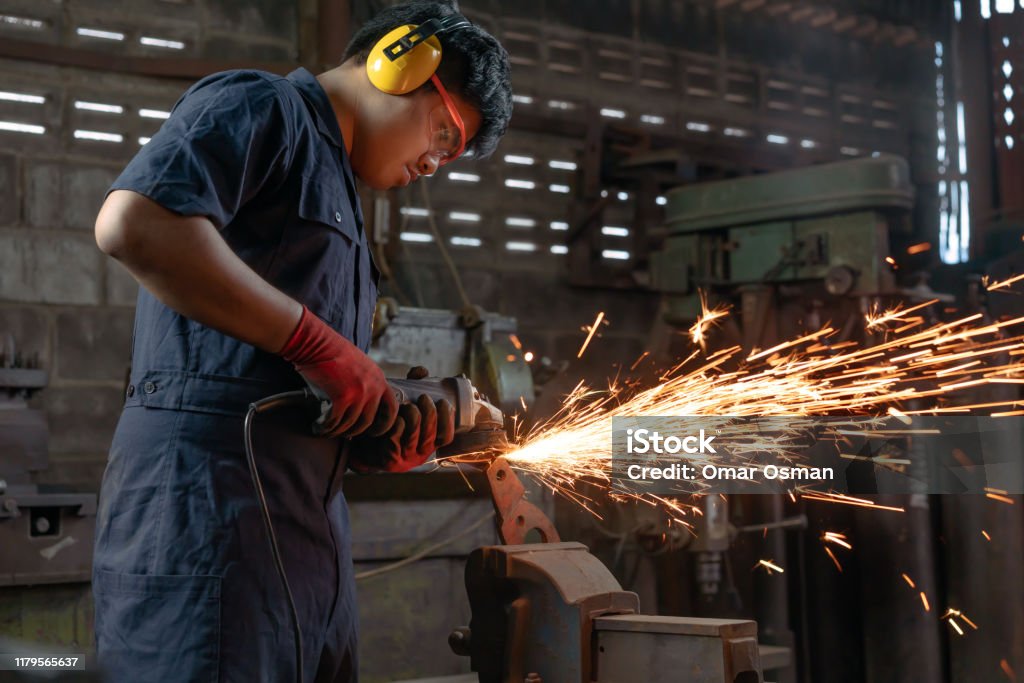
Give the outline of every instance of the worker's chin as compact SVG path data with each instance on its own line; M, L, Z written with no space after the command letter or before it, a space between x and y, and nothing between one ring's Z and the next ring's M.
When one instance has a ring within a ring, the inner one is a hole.
M373 168L361 168L353 163L353 172L362 184L374 190L383 191L399 186L399 184L396 180L396 175L393 169Z
M385 191L398 186L399 185L392 180L385 179L375 176L359 176L359 178L363 184L374 190Z

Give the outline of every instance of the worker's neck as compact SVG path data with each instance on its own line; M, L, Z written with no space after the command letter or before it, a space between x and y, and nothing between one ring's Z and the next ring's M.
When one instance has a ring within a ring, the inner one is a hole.
M360 69L352 61L322 73L316 77L321 86L327 94L342 134L343 142L347 153L351 154L356 125L361 105L362 95L362 87L365 77Z

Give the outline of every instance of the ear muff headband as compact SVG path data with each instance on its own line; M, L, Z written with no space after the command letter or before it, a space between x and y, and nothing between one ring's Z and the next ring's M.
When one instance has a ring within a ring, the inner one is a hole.
M442 50L438 34L470 26L470 22L461 15L455 14L439 19L432 19L420 25L404 25L391 30L375 44L368 57L366 66L368 78L375 87L388 94L397 95L407 94L422 85L433 76L441 62Z

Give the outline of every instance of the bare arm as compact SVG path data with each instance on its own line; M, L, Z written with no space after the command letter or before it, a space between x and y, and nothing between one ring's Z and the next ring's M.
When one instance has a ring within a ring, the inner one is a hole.
M146 197L131 191L117 190L109 195L100 211L95 224L95 236L100 249L123 264L140 284L165 304L182 315L269 352L276 353L282 348L297 325L303 309L301 305L266 282L233 253L210 220L202 216L184 217L168 210Z

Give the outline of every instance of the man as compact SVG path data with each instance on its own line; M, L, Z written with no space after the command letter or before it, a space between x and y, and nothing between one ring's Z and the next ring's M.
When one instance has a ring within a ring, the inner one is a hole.
M141 284L136 316L131 377L101 491L93 577L98 655L113 681L290 681L296 678L290 607L275 568L243 452L243 415L252 400L309 384L330 398L332 409L315 436L305 411L294 409L259 417L252 434L256 457L301 628L305 681L357 681L356 614L347 509L340 487L345 468L399 472L417 466L453 435L451 407L426 401L397 407L379 368L367 356L378 277L364 234L354 177L378 190L403 185L470 150L478 157L490 155L507 128L512 106L507 53L492 36L465 21L438 35L443 54L434 76L408 94L387 94L370 80L367 57L379 39L397 27L456 15L454 7L442 2L415 2L385 10L356 33L340 66L315 77L301 68L284 78L256 71L225 72L202 79L184 94L163 126L116 179L95 223L99 248L121 262Z

